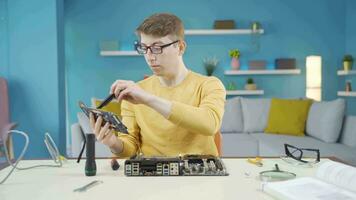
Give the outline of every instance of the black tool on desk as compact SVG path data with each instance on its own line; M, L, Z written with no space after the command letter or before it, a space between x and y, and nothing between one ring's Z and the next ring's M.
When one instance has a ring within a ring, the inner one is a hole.
M95 134L86 134L86 141L87 145L86 150L86 158L85 171L85 175L88 176L95 176L96 174L96 170L95 153Z
M111 163L110 162L112 170L116 171L117 170L118 170L120 166L118 162L115 158L112 158Z

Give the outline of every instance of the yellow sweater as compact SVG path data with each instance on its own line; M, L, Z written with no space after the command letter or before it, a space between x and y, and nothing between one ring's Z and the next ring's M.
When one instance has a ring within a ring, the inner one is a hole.
M205 154L218 155L217 149L214 140L214 136L220 129L224 108L226 92L223 85L220 80L214 77L208 77L190 71L185 78L179 85L172 87L162 86L157 76L152 76L137 83L141 88L150 93L172 102L171 112L167 120L159 113L146 105L140 104L135 105L126 101L122 101L121 112L123 123L127 126L129 134L119 134L119 138L123 141L123 152L116 156L125 157L129 157L141 151L145 156L176 156L180 154Z

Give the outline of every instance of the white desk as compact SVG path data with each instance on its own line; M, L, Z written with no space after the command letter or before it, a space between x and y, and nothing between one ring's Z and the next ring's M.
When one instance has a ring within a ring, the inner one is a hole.
M100 200L105 199L132 200L155 200L160 199L169 200L196 199L203 200L212 199L217 200L222 199L226 200L235 199L273 199L261 191L261 181L258 180L258 173L264 170L273 169L276 162L281 170L285 170L296 173L297 177L313 175L316 168L306 168L294 167L278 159L263 159L264 167L258 167L249 163L243 158L227 158L223 160L230 174L229 176L221 177L125 177L123 170L123 160L119 161L121 167L117 172L110 169L110 160L96 160L97 166L97 175L93 177L86 177L84 174L84 169L85 159L78 165L75 160L70 160L61 168L38 168L27 170L15 170L6 183L0 186L0 199L3 200L67 200L71 199ZM72 191L94 180L101 180L105 182L90 189L86 192L79 193ZM23 167L38 164L52 164L53 161L45 160L28 160L20 162L19 166ZM0 171L0 177L1 179L9 172L10 166ZM244 174L249 173L249 177Z

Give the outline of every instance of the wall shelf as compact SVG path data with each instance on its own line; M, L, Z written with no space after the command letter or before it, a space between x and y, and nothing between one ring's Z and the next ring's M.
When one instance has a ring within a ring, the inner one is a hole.
M251 34L254 32L250 29L212 29L187 29L189 30L185 30L185 35L238 35ZM264 33L264 29L259 29L257 33L262 34Z
M135 51L100 51L100 55L103 56L141 56L143 55L139 54Z
M350 92L342 91L338 91L337 94L339 96L352 97L356 97L356 92L354 91Z
M264 94L264 90L227 90L226 93L228 95L262 95Z
M301 72L301 70L299 69L287 69L283 70L227 70L223 73L226 75L277 75L294 74L300 74Z
M218 29L220 30L212 29L187 29L189 30L185 30L185 35L242 35L253 34L253 31L250 29ZM143 56L134 51L100 51L100 55L103 56ZM262 34L264 33L264 29L259 29L257 33Z
M356 75L356 70L344 71L346 70L338 70L337 73L337 75L341 76L348 75Z

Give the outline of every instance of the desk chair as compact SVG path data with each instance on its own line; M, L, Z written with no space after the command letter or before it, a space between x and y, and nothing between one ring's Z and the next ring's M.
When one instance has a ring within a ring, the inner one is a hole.
M15 127L17 125L14 123L10 123L9 110L8 93L8 89L6 80L4 78L0 77L0 147L5 142L6 142L8 148L9 156L10 159L13 159L14 157L12 141L12 137L8 137L7 132ZM3 137L6 140L6 141L3 141ZM0 154L1 156L1 151Z
M220 131L219 131L215 134L214 139L218 152L218 155L221 156L222 156L222 141L223 143L222 139L222 135Z

